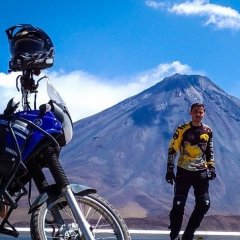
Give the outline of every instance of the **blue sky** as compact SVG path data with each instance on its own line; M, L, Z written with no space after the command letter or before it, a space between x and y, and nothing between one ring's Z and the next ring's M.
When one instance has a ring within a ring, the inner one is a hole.
M22 1L13 0L1 2L0 45L0 94L4 97L0 104L2 110L8 99L15 94L15 80L16 74L8 74L9 49L5 29L20 23L29 23L46 31L54 43L56 55L54 67L47 70L48 75L65 99L69 107L75 121L98 112L153 85L165 77L177 72L189 74L201 74L206 76L229 94L240 97L240 0L221 0L217 1L205 0L173 0L169 1L139 0L78 0L62 1L52 0L32 1L28 0Z

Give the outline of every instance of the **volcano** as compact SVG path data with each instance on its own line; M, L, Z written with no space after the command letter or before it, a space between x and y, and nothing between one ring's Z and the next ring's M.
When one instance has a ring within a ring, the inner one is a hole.
M240 179L239 175L240 169L240 136L239 132L240 126L240 100L228 94L205 76L195 75L184 75L176 74L160 81L156 85L97 114L74 123L74 136L72 142L62 150L61 160L65 170L71 181L89 185L96 188L101 195L118 208L125 218L145 219L149 218L154 219L167 218L172 205L173 193L173 187L165 182L168 144L177 125L190 120L189 110L192 103L197 102L203 102L206 108L206 114L203 122L213 128L214 150L217 178L210 182L211 207L207 216L229 216L240 215ZM186 206L186 215L190 214L194 205L194 198L191 191Z

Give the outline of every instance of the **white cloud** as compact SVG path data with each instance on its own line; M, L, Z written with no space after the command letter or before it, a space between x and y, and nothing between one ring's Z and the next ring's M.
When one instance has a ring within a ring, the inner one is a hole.
M148 71L140 73L127 79L103 79L97 76L92 75L82 71L77 71L69 73L59 72L48 72L47 75L54 86L59 92L67 104L74 121L76 121L85 117L90 116L112 106L125 99L139 93L144 90L152 86L163 79L175 73L188 74L201 74L203 73L193 71L190 66L183 64L178 61L173 61L175 62L160 64L154 68ZM0 93L4 101L1 101L0 106L0 110L3 111L8 100L16 95L17 91L15 87L15 81L17 74L13 73L7 74L0 73ZM38 103L44 103L48 101L48 99L43 88L45 88L44 80L40 83ZM20 98L20 93L18 93L18 98ZM30 97L32 101L34 96Z
M137 76L137 81L143 85L146 84L149 86L150 83L152 85L158 82L160 78L161 79L167 77L175 73L186 74L200 74L204 75L204 72L196 71L192 70L191 67L178 61L175 61L171 63L166 63L158 65L157 67L150 70Z
M145 2L146 5L155 9L163 8L167 5L163 2L158 2L150 0L146 1Z
M17 98L21 97L19 92L17 91L16 86L16 79L19 75L19 73L9 73L11 74L0 73L0 93L1 97L0 108L2 109L3 105L5 108L5 106L9 99L16 96Z
M233 8L211 3L210 2L209 0L194 0L192 1L185 1L181 3L177 4L172 4L168 9L169 12L179 15L194 16L200 16L205 18L205 20L204 24L207 25L212 25L219 29L240 29L240 13L234 9ZM147 6L152 7L156 9L160 7L157 7L157 1L151 1L151 4L147 4Z

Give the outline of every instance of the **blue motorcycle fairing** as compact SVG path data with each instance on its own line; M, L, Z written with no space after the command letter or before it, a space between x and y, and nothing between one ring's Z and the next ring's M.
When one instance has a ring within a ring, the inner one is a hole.
M14 114L14 116L20 117L27 120L31 122L45 131L49 134L63 134L62 128L62 124L57 120L52 112L46 112L43 116L41 115L39 110L31 110L27 111L21 111ZM36 129L31 129L31 132L28 140L25 147L22 150L22 159L23 163L29 156L35 148L40 141L45 137L43 133L40 132ZM22 138L23 133L26 133L26 128L22 127L17 130L14 129L15 134L16 134L19 141L21 141L21 136Z
M97 193L96 189L84 185L78 184L73 183L71 184L70 185L72 190L75 195L80 196L85 196L90 194ZM54 192L51 196L51 193L47 194L48 193L42 193L37 197L31 206L29 210L28 214L31 214L34 210L40 206L50 198L54 198L57 200L60 196L54 194Z

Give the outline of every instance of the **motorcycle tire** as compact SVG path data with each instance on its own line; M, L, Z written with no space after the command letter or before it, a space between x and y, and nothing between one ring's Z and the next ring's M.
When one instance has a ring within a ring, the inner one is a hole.
M75 239L84 239L80 230L79 232L78 226L64 197L61 198L53 200L49 200L37 208L32 214L30 223L31 237L33 240L68 239L70 240ZM95 239L105 239L110 238L113 240L131 240L131 238L127 226L122 218L112 205L107 202L107 201L97 194L90 194L86 196L80 196L74 195L89 225L89 227Z

